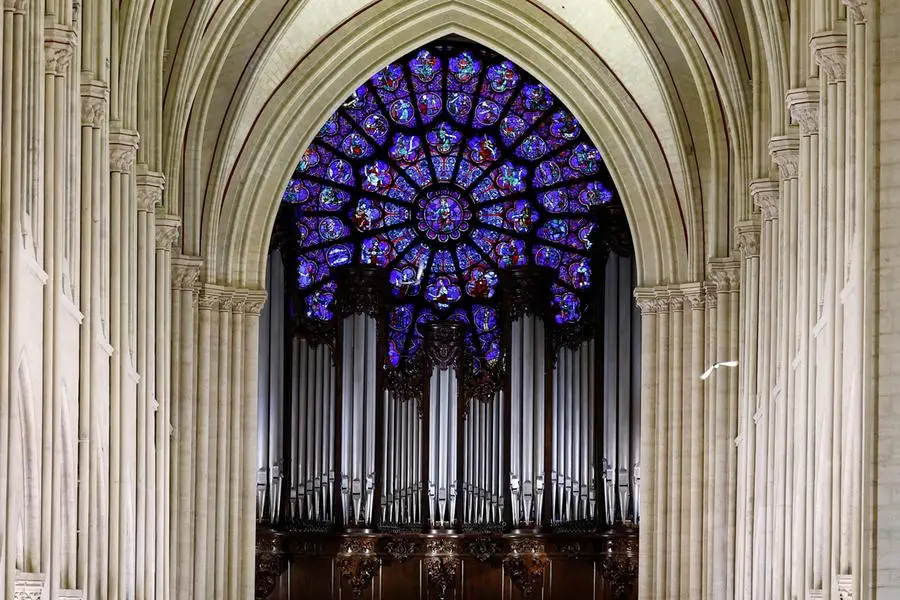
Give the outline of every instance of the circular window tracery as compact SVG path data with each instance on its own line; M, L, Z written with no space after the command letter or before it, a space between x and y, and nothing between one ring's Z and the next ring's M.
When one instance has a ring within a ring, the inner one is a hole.
M388 319L388 362L394 367L415 354L422 343L422 325L437 319L466 323L466 342L477 364L500 358L499 311L500 272L513 266L534 265L553 268L557 275L550 289L556 324L576 323L584 316L591 280L590 235L595 226L591 209L614 199L613 187L600 155L576 119L547 88L511 62L476 44L441 41L428 45L385 67L360 87L328 119L300 161L282 200L290 206L298 251L296 284L302 294L305 319L330 320L336 289L332 269L349 264L372 265L387 269L393 300Z

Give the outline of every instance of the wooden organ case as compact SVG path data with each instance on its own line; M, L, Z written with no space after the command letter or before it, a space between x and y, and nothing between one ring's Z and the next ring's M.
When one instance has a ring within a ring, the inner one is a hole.
M626 224L620 208L604 206L593 235L594 313L575 326L559 327L550 318L547 274L540 266L515 267L503 271L500 355L491 368L474 369L459 322L437 321L422 324L422 350L402 369L384 369L389 300L388 282L381 268L353 265L337 271L334 318L326 324L309 322L292 314L290 285L285 276L291 246L276 239L270 259L269 296L261 328L258 460L257 599L352 598L461 600L565 597L569 600L636 597L640 481L639 324L632 297L635 276Z

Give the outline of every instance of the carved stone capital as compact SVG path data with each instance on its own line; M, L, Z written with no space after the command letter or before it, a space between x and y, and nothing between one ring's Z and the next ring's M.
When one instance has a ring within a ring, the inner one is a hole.
M13 600L42 600L42 593L45 581L45 576L41 573L24 573L18 572L15 577L13 596Z
M759 222L755 220L739 221L735 227L736 241L736 247L745 259L759 256L760 250L761 227Z
M869 10L869 0L842 0L842 3L848 8L848 12L856 22L861 22L863 23L867 21Z
M76 43L77 35L74 29L60 25L45 28L44 36L45 54L45 74L60 76L64 75L71 61Z
M223 288L209 284L204 284L200 287L198 303L200 310L208 310L210 311L219 309L221 302L222 302L225 290Z
M463 352L465 351L464 342L464 325L454 322L433 322L423 326L424 334L425 359L428 366L443 370L461 365Z
M136 180L137 186L137 196L138 210L145 212L155 212L156 207L162 204L162 197L165 186L165 178L161 173L153 172L138 173Z
M369 587L381 563L380 559L375 555L375 540L366 538L353 539L343 543L336 561L342 576L348 580L355 597L362 597L363 591Z
M489 538L478 538L468 544L467 548L468 552L478 560L482 562L486 562L497 553L497 545L495 541Z
M850 574L836 575L836 586L839 600L854 600L854 576Z
M815 60L830 82L845 81L847 68L847 37L845 33L833 31L826 31L815 34L811 37L810 44L813 51Z
M247 290L244 302L244 311L246 315L256 316L260 315L267 298L267 293L263 290Z
M25 14L28 4L28 0L4 0L4 12L10 12L14 14Z
M543 545L536 540L529 538L513 540L510 544L512 550L503 561L503 565L513 581L522 591L524 598L531 598L536 588L539 588L546 568L549 564L549 560L545 554Z
M155 227L156 239L156 249L159 250L171 251L172 247L179 240L181 222L178 218L170 216L157 216Z
M198 288L198 284L202 262L198 257L178 256L172 259L172 286L174 290L191 291L196 291Z
M764 220L768 221L778 218L778 208L780 196L780 185L778 181L767 179L754 180L750 184L750 191L751 197L755 206L759 207Z
M139 144L140 137L138 133L133 131L119 130L110 132L110 168L111 172L125 173L131 172L133 168Z
M685 302L690 310L701 310L705 309L706 303L706 295L702 285L698 285L690 288L684 291Z
M102 128L106 120L109 100L109 92L108 87L105 83L96 81L81 84L81 121L82 125L96 129Z
M668 311L669 307L668 296L669 292L667 288L637 288L634 293L637 305L640 310L642 315L651 315Z
M709 282L704 286L705 296L706 294L705 301L706 306L710 309L717 309L718 305L717 286L713 283Z
M426 556L423 561L431 588L436 592L439 600L444 600L449 590L455 587L456 577L461 561L459 555L459 549L456 541L444 538L429 540L426 545Z
M684 308L685 298L683 294L680 290L672 290L670 293L668 300L669 300L669 309L674 312L683 312Z
M786 104L793 119L800 127L800 131L802 135L810 135L818 133L819 127L819 109L820 105L819 96L819 91L806 88L790 89L786 94Z
M779 169L781 178L784 180L797 178L799 175L799 139L794 136L776 136L771 139L769 145L769 152Z
M716 291L720 293L738 291L740 287L740 262L731 258L714 258L709 260L708 265L710 278L715 285Z

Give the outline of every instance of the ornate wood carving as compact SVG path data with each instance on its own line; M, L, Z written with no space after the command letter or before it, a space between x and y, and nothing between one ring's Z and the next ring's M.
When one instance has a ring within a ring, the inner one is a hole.
M385 544L385 551L396 561L402 563L409 559L416 551L416 545L415 541L409 538L400 537L388 540Z
M439 538L430 540L426 544L427 557L423 560L430 585L437 593L439 600L444 600L449 589L455 587L456 577L460 564L459 550L457 542L447 539Z
M367 314L377 319L381 312L384 301L387 282L385 275L387 271L378 267L366 265L356 265L335 269L335 277L337 284L335 303L337 314L342 317L354 314Z
M489 538L479 538L469 543L467 548L470 554L480 561L482 562L486 562L496 554L498 549L495 541Z
M434 322L424 326L425 361L428 367L436 367L443 370L456 366L460 366L464 350L464 327L461 323L449 322Z
M507 314L507 323L529 314L544 318L549 312L549 298L548 293L554 274L552 269L532 265L511 267L501 272L503 299Z
M593 209L594 217L597 224L589 236L592 252L595 257L602 257L604 261L607 254L614 253L623 256L631 256L633 252L633 242L625 211L621 205L615 204L603 204Z
M541 543L534 539L526 538L514 540L510 544L511 552L503 561L504 566L509 573L512 580L522 591L525 598L531 598L537 586L539 590L542 581L544 572L549 562Z
M257 529L255 597L259 600L268 598L274 589L280 576L284 573L288 565L288 561L283 549L282 536L269 530Z
M571 559L577 559L581 553L582 548L580 543L576 541L567 541L569 542L564 542L559 545L558 548L559 553L562 554Z
M375 540L371 538L361 538L347 541L342 544L340 552L336 560L342 576L348 580L355 597L361 597L365 589L369 587L381 563L375 552Z
M395 399L402 402L414 401L419 405L420 415L423 390L422 380L424 373L424 365L419 354L412 361L402 367L387 370L385 376L385 385L392 393Z
M493 365L488 365L476 370L471 357L467 357L463 371L463 388L461 392L466 402L466 413L469 401L491 402L502 389L505 372L506 361L502 358Z
M638 548L637 537L634 535L610 538L606 541L606 551L600 558L598 562L602 577L609 585L616 599L626 599L630 590L636 585L638 574Z

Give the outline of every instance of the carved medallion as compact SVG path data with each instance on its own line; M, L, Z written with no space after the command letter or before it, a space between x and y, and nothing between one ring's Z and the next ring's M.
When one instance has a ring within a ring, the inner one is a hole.
M463 338L464 328L463 324L452 322L435 322L424 325L425 351L426 364L430 367L435 367L442 370L448 369L460 365L464 346Z

